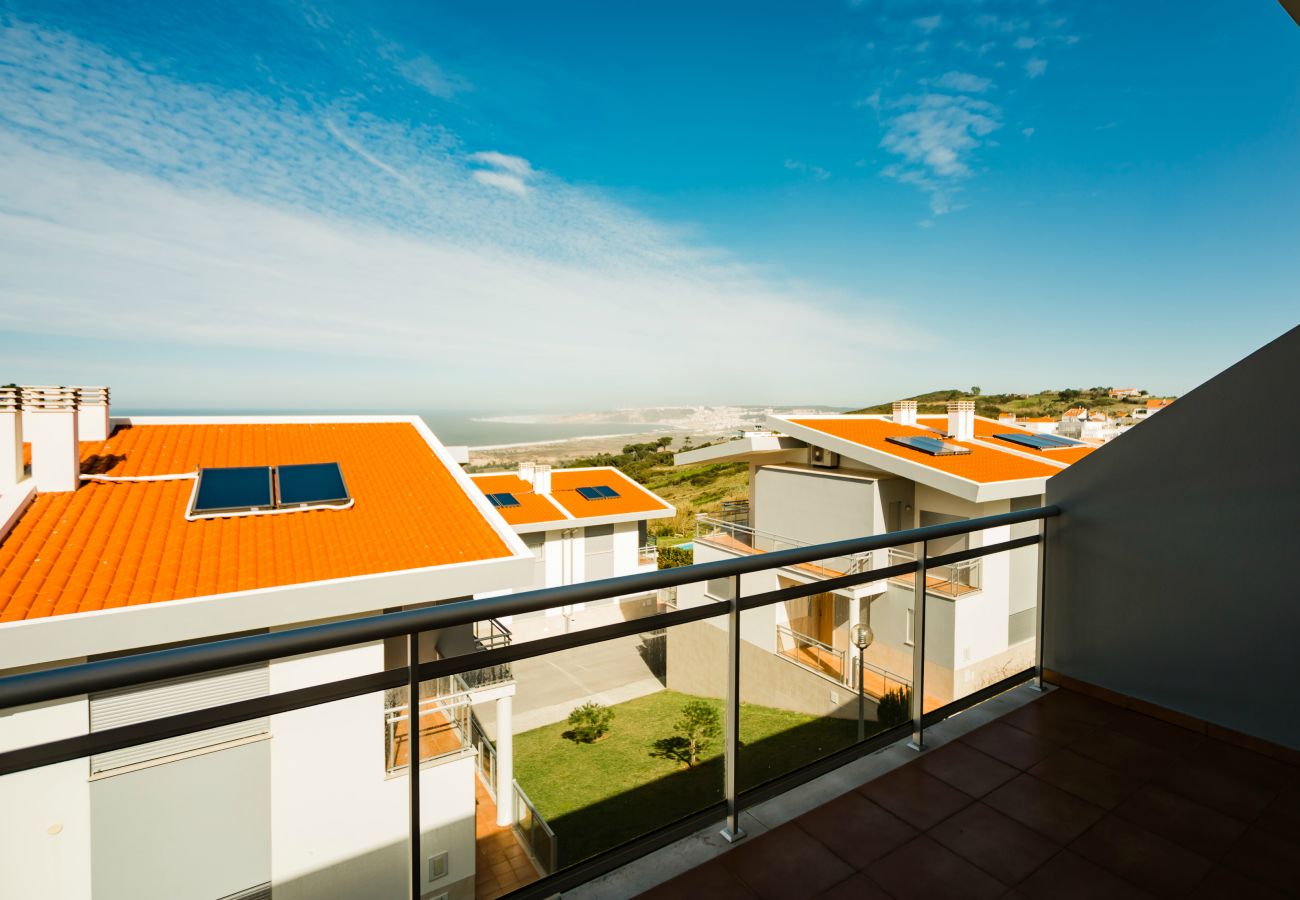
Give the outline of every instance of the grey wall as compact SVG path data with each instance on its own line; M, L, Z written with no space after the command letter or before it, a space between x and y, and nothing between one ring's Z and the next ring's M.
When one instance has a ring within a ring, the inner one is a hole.
M1296 644L1300 628L1300 428L1300 331L1297 327L1047 482L1047 501L1064 509L1049 531L1045 618L1045 664L1065 675L1293 748L1300 748L1300 660Z
M808 543L818 543L851 538L874 533L876 506L875 482L858 477L844 477L825 470L807 469L802 470L761 467L755 472L751 492L753 497L752 522L755 529Z

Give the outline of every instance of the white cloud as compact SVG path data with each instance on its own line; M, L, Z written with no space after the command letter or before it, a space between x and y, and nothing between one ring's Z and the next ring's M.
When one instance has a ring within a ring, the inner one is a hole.
M942 89L958 91L968 93L982 93L988 90L993 84L992 80L969 73L954 71L950 71L934 81L934 86Z
M807 174L819 181L823 181L831 178L831 173L827 170L819 166L811 165L801 161L787 158L784 162L784 167L788 170Z
M889 166L883 171L888 177L917 186L929 195L933 213L940 215L954 210L953 195L960 190L958 182L971 176L971 156L987 136L1000 127L1000 110L989 102L961 95L927 94L903 99L896 108L902 110L886 120L886 132L880 143L883 148L901 157L904 162Z
M1022 133L1025 138L1032 138L1035 132L1035 128L1031 127L1027 127L1022 129Z
M720 341L784 360L781 367L712 372L706 389L711 398L805 395L840 399L861 377L861 359L906 352L926 339L896 319L891 305L752 267L591 191L536 172L526 159L493 151L466 153L453 135L331 108L322 112L263 97L177 82L62 33L14 24L0 27L0 323L0 330L65 337L121 349L116 366L140 366L141 348L181 348L196 368L237 356L233 379L255 394L235 396L216 378L176 401L237 405L267 396L281 380L311 388L310 403L364 403L380 395L402 404L418 393L430 407L478 404L521 407L575 396L625 404L706 399L699 383L665 386L644 374L652 367L668 372L717 355ZM50 379L77 356L47 360ZM189 361L174 376L189 378Z
M913 19L913 24L918 28L927 33L931 32L942 26L943 22L943 17L938 14L926 16Z
M1029 78L1037 78L1043 75L1047 68L1047 61L1041 58L1033 57L1028 60L1025 65L1025 70Z
M1025 36L1021 36L1015 40L1014 45L1017 49L1025 50L1034 48L1040 43L1037 39Z

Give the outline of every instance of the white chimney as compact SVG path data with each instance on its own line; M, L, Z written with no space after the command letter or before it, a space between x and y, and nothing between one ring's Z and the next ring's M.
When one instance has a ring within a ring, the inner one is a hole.
M971 441L974 437L974 428L975 406L974 401L949 401L947 405L948 415L948 435L957 441Z
M0 495L25 477L25 469L23 454L23 423L21 391L16 385L0 386Z
M32 475L39 492L76 491L80 480L80 467L78 433L77 390L73 388L42 386L23 386L21 398L28 439L32 446Z
M534 467L532 483L533 483L534 492L542 494L551 494L551 466L544 464L536 464Z
M902 400L893 402L892 411L892 421L896 424L915 426L917 425L917 403L913 400Z
M522 480L531 484L534 480L535 462L520 462L518 468L518 477Z
M104 386L85 386L76 388L78 405L78 435L80 441L102 441L108 439L110 432L109 397L109 388Z

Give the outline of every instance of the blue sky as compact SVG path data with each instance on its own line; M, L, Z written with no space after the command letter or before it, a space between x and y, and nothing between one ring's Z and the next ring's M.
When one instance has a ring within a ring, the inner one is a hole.
M1300 320L1300 165L1300 31L1277 3L1071 2L1067 0L867 0L814 3L229 3L0 3L0 381L110 384L125 406L565 409L670 403L869 403L939 387L979 384L987 391L1115 384L1180 394Z

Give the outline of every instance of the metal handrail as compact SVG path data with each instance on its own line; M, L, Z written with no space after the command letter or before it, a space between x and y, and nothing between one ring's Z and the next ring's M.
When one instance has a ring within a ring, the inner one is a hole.
M723 774L727 835L740 838L739 812L771 791L766 785L741 791L737 778L739 742L740 615L744 611L916 572L919 585L928 569L1035 545L1039 547L1038 614L1038 655L1034 666L978 693L982 696L1042 674L1042 600L1046 520L1061 513L1050 506L950 523L510 595L464 601L277 632L144 653L0 678L0 710L100 691L401 636L406 637L408 662L404 667L342 679L0 752L0 776L245 720L297 710L406 685L413 697L427 681L657 629L726 616L728 641ZM476 622L717 579L730 578L735 586L729 600L659 613L637 619L421 663L419 634ZM741 575L910 544L923 548L921 559L742 596ZM549 896L608 870L636 847L646 852L697 819L689 817L522 889L520 896ZM924 591L918 589L912 734L919 747L924 727L975 702L969 697L924 714ZM925 557L926 542L1001 526L1044 521L1043 532L929 558ZM422 878L419 740L410 742L408 847L413 899L419 897ZM781 784L875 749L902 730L902 726L782 777ZM709 806L700 813L712 815L719 807Z
M944 594L951 597L956 596L962 586L974 591L982 590L982 586L979 582L981 567L979 558L945 565L931 565L927 567L927 574L940 576L938 570L947 570L947 578L942 580L947 584L946 591L942 584L931 584L927 582L926 590L931 593ZM891 563L915 561L916 556L914 552L895 547L888 550L888 558Z
M755 528L746 524L739 524L705 514L697 514L695 539L707 543L712 534L725 533L756 552L767 553L783 550L816 546L807 542ZM837 574L855 574L871 564L874 553L868 551L842 556L832 556L813 562L798 564L803 568L816 568ZM835 569L826 565L827 559L845 559L843 569ZM771 542L773 549L765 550L757 545L760 539ZM700 531L702 527L712 529L707 534ZM741 540L737 535L743 536L749 540Z
M800 645L806 645L821 653L829 654L838 665L839 678L841 682L847 684L849 676L847 671L845 651L836 648L787 626L777 623L776 630L778 641L778 653L780 653L780 637L787 634L797 649ZM824 670L803 666L821 674L826 674ZM805 665L796 659L792 659L797 665ZM780 654L785 658L791 658Z

